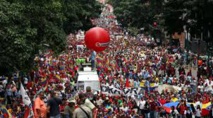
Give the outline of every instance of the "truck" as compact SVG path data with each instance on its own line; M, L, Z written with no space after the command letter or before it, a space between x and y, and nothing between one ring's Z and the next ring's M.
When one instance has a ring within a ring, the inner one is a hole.
M100 84L99 77L97 73L97 71L91 69L91 67L87 66L91 64L82 64L82 67L80 67L84 69L79 69L78 73L77 84L77 90L80 91L86 91L86 89L89 85L90 86L92 91L94 92L96 91L100 91Z

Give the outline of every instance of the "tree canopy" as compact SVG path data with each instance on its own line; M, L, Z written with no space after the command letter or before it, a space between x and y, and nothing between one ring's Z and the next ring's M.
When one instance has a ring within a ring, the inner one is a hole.
M190 29L192 35L200 36L201 31L202 32L206 34L203 36L207 36L207 31L204 30L210 30L212 29L212 25L213 13L212 14L213 8L213 2L208 0L192 0L194 1L188 0L168 0L165 4L165 9L163 13L164 13L165 25L166 29L168 30L170 34L175 32L179 32L183 31L183 26L185 25L187 29Z
M0 75L20 70L30 69L32 67L35 54L38 54L39 50L45 50L47 47L55 52L59 52L65 49L65 43L66 35L79 29L86 30L92 27L90 20L92 18L98 17L101 11L99 3L93 0L31 0L0 0L0 38L1 42L0 47Z
M149 30L151 27L151 29L154 27L152 26L154 22L157 22L160 27L161 21L160 23L159 16L161 15L163 8L162 9L163 4L163 0L124 0L119 0L113 1L115 0L109 0L109 3L113 5L111 6L114 6L114 10L115 14L116 15L118 20L122 25L122 27L127 28L138 28L136 29L144 28Z
M193 37L198 37L202 34L199 32L203 32L204 39L208 39L204 37L207 36L207 32L213 33L212 27L213 11L213 1L211 0L109 0L109 3L113 5L115 10L114 10L116 17L117 15L118 20L122 25L122 27L126 27L129 28L133 27L139 29L143 27L149 31L152 32L156 30L157 29L161 31L167 31L169 35L175 32L182 32L183 30L183 26L186 26L186 29L190 30L191 33ZM153 27L153 22L156 22L157 26L156 27L158 28Z

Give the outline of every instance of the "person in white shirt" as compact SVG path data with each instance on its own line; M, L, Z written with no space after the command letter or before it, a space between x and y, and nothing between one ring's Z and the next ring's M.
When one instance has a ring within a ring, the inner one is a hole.
M28 83L28 78L26 76L24 79L24 85L26 86Z
M128 107L125 103L119 108L125 112L126 112L130 109Z
M2 82L4 88L5 88L8 82L7 78L6 80L5 78Z
M100 96L98 100L96 100L97 105L100 106L102 105L103 101L101 97Z
M140 103L139 101L139 115L140 115L144 114L145 106L146 102L142 96Z
M195 118L201 118L201 113L202 111L200 105L197 105L196 109Z

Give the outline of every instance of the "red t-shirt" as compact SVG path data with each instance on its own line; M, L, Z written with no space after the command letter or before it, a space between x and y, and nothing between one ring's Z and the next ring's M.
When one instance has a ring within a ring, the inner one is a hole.
M159 101L163 106L166 102L166 100L164 99L160 99Z
M180 105L180 114L183 115L184 115L184 111L188 108L184 105Z
M153 101L151 102L150 103L150 110L152 111L156 110L157 104L157 103Z

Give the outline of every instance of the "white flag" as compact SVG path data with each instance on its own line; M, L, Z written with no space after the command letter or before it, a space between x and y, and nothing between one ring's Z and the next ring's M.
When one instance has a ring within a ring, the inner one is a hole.
M26 91L23 86L21 82L20 91L22 98L22 100L25 105L29 107L29 113L27 114L27 118L33 118L34 115L32 107L31 101L27 93L26 92ZM27 113L26 111L25 113Z
M31 107L32 103L31 105L31 101L29 97L26 92L26 91L21 83L20 91L22 98L22 99L23 102L26 106Z

